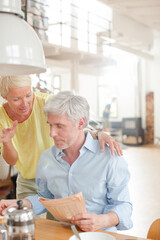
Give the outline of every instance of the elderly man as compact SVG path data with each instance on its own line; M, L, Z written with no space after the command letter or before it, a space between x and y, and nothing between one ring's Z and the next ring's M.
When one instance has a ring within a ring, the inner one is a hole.
M36 178L38 189L38 194L34 196L28 197L24 200L25 205L32 207L37 215L46 211L45 207L37 200L39 196L52 199L64 198L77 193L82 192L86 202L87 213L78 214L72 218L72 223L76 224L84 231L94 231L100 229L109 231L124 230L132 227L131 215L132 211L132 206L129 195L128 187L128 183L130 176L125 160L117 155L112 156L110 149L106 146L105 151L101 152L99 143L93 139L89 132L85 134L84 129L88 125L89 115L89 106L86 99L69 91L64 91L50 98L45 104L44 111L47 116L47 120L50 127L50 136L54 139L55 145L42 153L37 169ZM15 200L2 200L0 210L3 215L8 207L15 205Z

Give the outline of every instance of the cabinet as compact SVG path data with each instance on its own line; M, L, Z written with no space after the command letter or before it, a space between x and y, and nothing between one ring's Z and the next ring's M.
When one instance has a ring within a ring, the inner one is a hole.
M22 4L22 11L23 11L25 16L25 20L33 27L38 35L42 41L48 41L47 33L48 27L48 14L49 8L48 1L46 0L21 0Z

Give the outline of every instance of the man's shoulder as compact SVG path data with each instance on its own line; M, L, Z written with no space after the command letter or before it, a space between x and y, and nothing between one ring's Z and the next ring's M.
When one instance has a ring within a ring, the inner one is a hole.
M53 157L55 149L55 146L53 146L43 151L41 155L41 158L49 157Z
M88 150L88 152L91 151L89 152L93 152L94 156L97 158L105 159L109 160L112 156L110 148L107 144L105 147L105 148L104 152L101 151L101 147L99 141L93 138L91 134L88 131L86 141L84 145Z
M114 156L112 155L110 147L107 145L105 145L105 149L103 153L101 150L101 149L99 141L94 139L93 138L89 132L88 134L86 143L88 150L89 150L93 152L95 157L98 159L98 158L102 160L103 159L107 164L107 162L112 164L113 165L121 164L125 165L126 163L126 161L124 157L122 156L118 156L117 152L115 150L114 152Z
M121 169L126 169L128 168L128 164L126 160L122 154L122 156L118 156L117 152L115 150L114 153L114 157L111 153L110 148L108 146L109 150L108 151L110 152L109 154L109 158L108 162L110 167L112 168ZM104 152L105 154L105 151Z
M53 146L45 150L41 153L37 168L38 169L45 168L47 167L49 162L53 160L54 156L53 151Z

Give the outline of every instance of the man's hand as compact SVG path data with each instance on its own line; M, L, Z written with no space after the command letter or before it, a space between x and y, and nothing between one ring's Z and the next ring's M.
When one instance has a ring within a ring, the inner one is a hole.
M106 216L107 215L99 215L92 213L82 213L84 214L79 214L75 215L72 219L72 223L76 225L82 230L87 232L94 231L95 231L104 227L107 227Z
M74 216L73 215L71 222L76 225L82 230L87 232L91 231L95 231L100 229L103 228L107 228L115 226L119 224L119 220L118 215L114 212L110 211L112 212L110 212L106 214L102 214L98 215L94 213L84 213L78 214Z
M10 142L13 137L15 134L16 128L18 124L18 123L17 119L15 122L14 120L13 126L8 128L4 128L2 129L2 133L0 137L0 142L5 143L3 144Z
M98 134L98 139L101 147L101 151L104 152L105 148L105 144L108 144L111 150L111 153L114 157L114 148L119 156L123 155L122 149L121 148L118 142L114 141L116 140L102 131L99 131Z

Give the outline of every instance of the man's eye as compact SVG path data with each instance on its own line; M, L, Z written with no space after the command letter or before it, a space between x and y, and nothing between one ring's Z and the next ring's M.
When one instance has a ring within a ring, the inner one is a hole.
M61 125L57 125L58 129L59 128L63 127Z
M13 101L18 101L20 99L13 99Z

